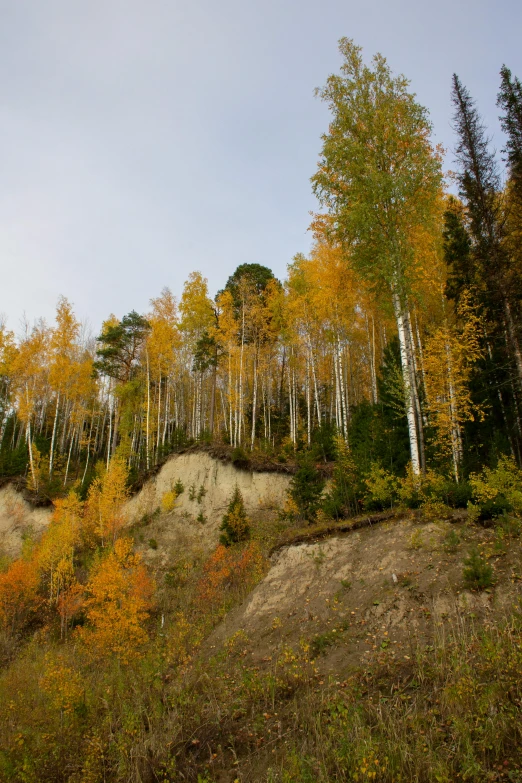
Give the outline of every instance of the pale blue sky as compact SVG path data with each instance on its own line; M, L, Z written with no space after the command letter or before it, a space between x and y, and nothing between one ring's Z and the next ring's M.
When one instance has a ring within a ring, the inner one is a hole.
M336 41L345 35L363 47L367 59L380 50L394 71L404 73L431 114L436 140L451 148L451 75L455 70L477 100L498 149L502 146L495 103L502 62L522 78L522 3L511 0L424 3L420 0L357 2L350 0L263 0L164 0L0 0L0 265L0 309L17 332L21 316L52 318L59 293L69 297L81 318L88 318L95 332L111 311L120 317L133 308L144 313L165 284L179 297L188 272L199 268L208 279L213 294L241 262L256 262L269 266L281 278L294 253L310 249L309 212L316 208L308 178L314 173L328 119L327 109L312 93L340 64Z

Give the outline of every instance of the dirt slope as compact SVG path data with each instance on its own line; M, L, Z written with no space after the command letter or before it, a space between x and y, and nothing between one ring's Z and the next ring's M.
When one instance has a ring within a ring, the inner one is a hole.
M416 643L428 644L445 625L464 617L485 625L499 619L521 595L521 548L519 540L511 541L508 546L495 540L491 531L469 526L463 521L451 523L445 521L420 523L412 517L387 522L320 542L287 547L274 555L271 570L241 607L230 614L209 640L208 649L215 649L240 629L247 633L252 660L269 662L283 644L297 645L302 638L310 641L317 651L320 671L340 674L354 665L361 665L377 651L387 649L390 654L407 657ZM463 582L463 561L474 544L484 549L495 569L496 586L489 591L475 592L465 589Z
M50 508L36 508L29 504L23 497L11 484L7 484L0 488L0 551L12 557L18 556L20 552L24 533L31 531L38 534L46 527L50 520L51 512Z

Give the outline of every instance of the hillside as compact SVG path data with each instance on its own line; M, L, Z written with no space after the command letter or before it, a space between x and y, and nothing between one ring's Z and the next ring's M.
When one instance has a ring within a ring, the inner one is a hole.
M519 608L522 567L519 522L508 517L487 528L471 522L465 512L427 505L419 511L404 510L335 523L331 520L313 526L284 522L279 512L288 484L288 476L247 472L202 453L192 452L171 458L125 505L125 535L132 534L137 552L155 579L155 599L138 655L129 657L107 637L96 644L116 652L101 658L84 633L91 633L81 616L71 626L67 643L49 608L16 639L3 636L4 667L0 687L0 781L191 781L208 783L371 780L392 781L518 780L521 773L519 732L522 691ZM218 525L235 484L241 487L250 524L250 540L230 548L218 547ZM180 481L185 487L171 508L161 510L172 486ZM463 563L475 548L478 559L466 581ZM472 580L487 568L493 573L482 585Z

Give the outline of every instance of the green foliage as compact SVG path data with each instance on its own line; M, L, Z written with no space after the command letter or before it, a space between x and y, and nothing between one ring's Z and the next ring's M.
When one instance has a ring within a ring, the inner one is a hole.
M334 422L323 421L320 426L315 428L312 433L311 443L314 450L325 462L332 461L336 458L336 438L337 434Z
M340 641L340 634L336 631L331 631L316 635L312 638L310 646L310 652L313 658L315 658L326 653L327 649L336 644Z
M378 380L379 401L376 405L364 400L352 408L348 435L352 456L361 474L368 474L373 463L379 463L397 475L401 475L405 469L410 457L408 431L401 386L398 393L396 379L402 384L399 345L398 340L394 337L386 346Z
M317 512L321 505L321 500L325 482L324 478L316 466L313 454L307 451L298 456L298 464L299 466L290 483L289 495L294 502L301 517L311 523L316 519Z
M183 482L179 479L175 482L174 486L174 490L176 494L176 496L180 496L184 491L184 487Z
M243 448L238 446L233 449L231 456L231 461L235 466L240 468L244 468L248 467L249 463L249 458L247 454Z
M360 507L361 484L358 470L349 450L348 446L342 437L338 436L334 440L336 460L333 471L331 487L329 491L322 501L321 508L327 516L335 518L349 517L357 514Z
M243 498L238 486L236 485L234 492L228 506L227 511L222 520L220 528L222 532L220 536L220 541L223 545L228 547L234 544L247 540L250 535L250 529Z
M516 514L522 514L522 472L518 467L512 457L501 456L495 468L486 467L480 474L471 474L469 479L472 491L472 501L469 505L470 513L473 518L485 521L506 513L512 511Z
M228 279L224 289L231 292L235 309L238 314L241 307L242 295L242 286L246 286L257 296L263 295L270 281L275 280L274 274L268 267L255 263L246 263L238 266L233 274Z
M380 510L392 508L398 497L399 481L396 476L387 471L378 464L373 464L365 481L367 492L364 504L367 510Z
M469 556L464 562L463 576L465 584L468 588L482 590L491 587L493 583L493 568L475 547L471 552Z
M148 542L150 548L154 550L157 550L158 548L158 544L155 538L150 538Z
M124 383L130 379L138 361L140 348L150 328L149 322L134 310L122 318L121 322L114 324L109 324L97 339L99 346L97 350L98 359L94 364L95 368L100 372Z
M450 552L455 552L460 543L460 537L452 527L444 537L443 542L445 548Z

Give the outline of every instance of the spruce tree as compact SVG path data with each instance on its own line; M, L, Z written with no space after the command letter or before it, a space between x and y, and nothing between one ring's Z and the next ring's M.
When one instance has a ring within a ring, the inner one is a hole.
M220 528L222 532L220 539L220 543L227 547L245 540L249 538L250 531L242 493L236 484L234 492L228 506L227 511L222 520Z
M522 389L522 353L519 340L520 317L518 307L520 289L519 276L513 273L513 266L506 240L506 228L504 200L501 196L501 180L494 152L490 148L490 140L476 106L468 91L454 73L453 80L454 128L458 135L458 142L455 152L459 168L457 175L460 195L466 205L472 244L472 264L469 269L474 280L481 282L480 301L488 318L490 334L495 334L499 348L504 352L507 346L507 361L513 368L513 392L520 396Z
M455 153L460 169L457 173L460 195L466 204L470 221L470 227L475 246L475 256L486 272L487 266L498 264L501 254L501 225L497 195L500 190L500 178L494 154L490 151L490 140L486 134L486 130L475 104L468 91L461 83L458 76L454 73L452 99L455 109L453 120L458 139Z
M510 178L522 199L522 83L517 77L513 76L507 67L503 65L500 72L501 78L501 85L497 100L497 104L503 111L500 117L501 126L507 137L506 145L503 151L506 155L506 159L509 169Z
M448 269L448 274L446 284L446 296L457 303L465 290L471 290L475 285L475 271L471 251L471 242L464 218L462 206L457 199L450 197L448 207L444 214L443 245L444 258Z

